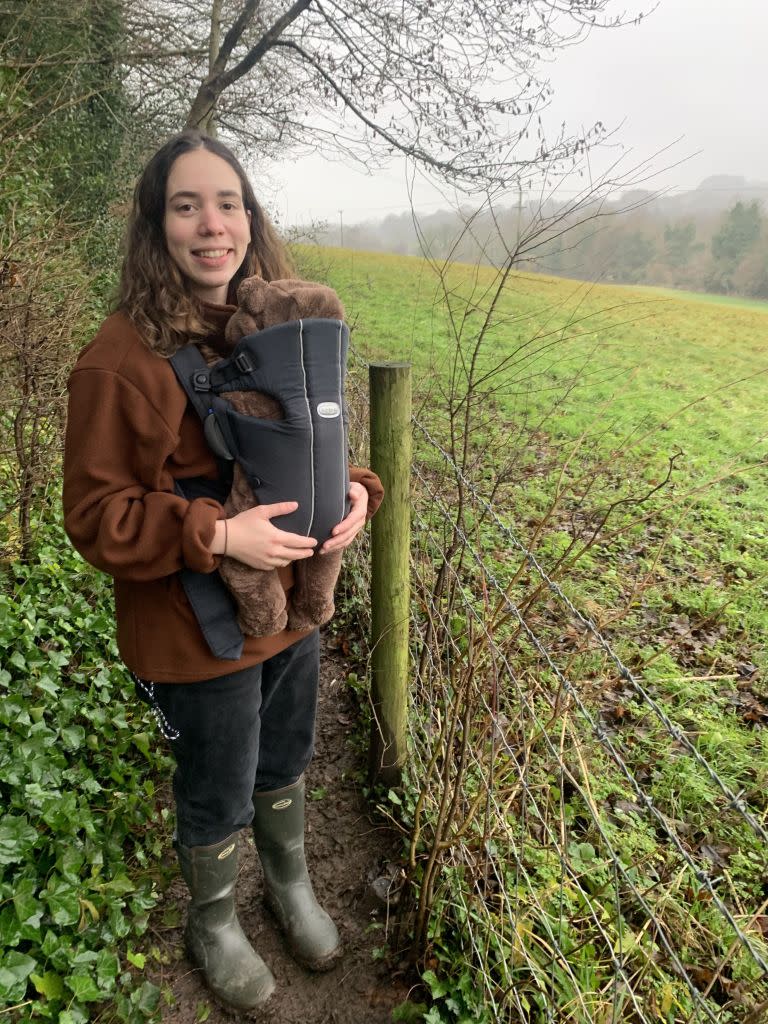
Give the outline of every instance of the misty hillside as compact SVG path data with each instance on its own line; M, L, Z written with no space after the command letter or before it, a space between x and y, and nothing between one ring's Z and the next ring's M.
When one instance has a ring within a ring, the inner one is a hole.
M532 270L569 277L666 286L768 299L768 184L729 174L707 177L696 189L672 195L643 190L624 191L611 201L580 205L571 200L501 206L476 212L469 206L414 216L409 211L348 226L330 225L310 233L315 242L355 249L418 255L426 251L436 258L501 265L514 253L514 263Z
M765 207L768 203L768 182L750 181L743 177L732 175L718 175L705 178L695 190L671 195L662 195L655 199L653 191L640 190L624 194L619 202L624 206L629 201L644 200L649 203L650 209L660 215L670 218L716 214L728 210L739 201L747 203L757 200Z

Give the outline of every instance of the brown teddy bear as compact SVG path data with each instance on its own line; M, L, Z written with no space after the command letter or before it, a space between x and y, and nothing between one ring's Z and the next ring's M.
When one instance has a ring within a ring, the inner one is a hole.
M287 628L297 630L312 628L327 622L334 613L333 592L340 569L342 553L337 551L323 556L316 555L292 563L293 585L288 601L278 570L258 570L234 559L223 557L219 566L220 575L237 601L239 623L245 635L268 636ZM232 346L244 336L284 322L315 317L342 320L344 309L336 293L331 288L309 282L287 279L267 282L257 276L243 280L238 289L238 310L231 318L224 333ZM226 398L237 412L262 418L284 419L281 404L271 396L254 391L227 393ZM239 464L235 463L232 487L224 508L228 518L258 503ZM221 355L208 346L200 345L200 349L209 366L221 359ZM364 470L355 474L366 486L375 475Z

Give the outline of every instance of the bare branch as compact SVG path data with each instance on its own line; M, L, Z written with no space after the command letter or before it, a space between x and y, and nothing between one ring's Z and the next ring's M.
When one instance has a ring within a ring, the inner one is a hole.
M226 63L247 27L251 22L258 8L259 0L248 0L234 24L227 33L214 63L212 72L201 85L190 110L186 123L188 127L197 126L210 117L220 94L249 72L275 44L283 32L310 4L312 0L297 0L288 11L276 20L242 60L228 71L224 71Z

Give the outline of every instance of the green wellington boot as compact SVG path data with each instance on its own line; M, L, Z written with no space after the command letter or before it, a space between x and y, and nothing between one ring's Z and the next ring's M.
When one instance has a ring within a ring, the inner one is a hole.
M305 799L304 782L301 778L296 784L273 792L255 792L253 830L264 874L266 903L275 915L286 937L292 955L301 965L315 971L329 970L342 954L337 928L330 917L318 904L308 874L304 850L304 809Z
M233 835L213 846L187 848L177 843L177 848L182 874L191 894L191 900L185 932L185 940L191 959L201 970L212 993L225 1004L240 1011L254 1010L266 1002L274 990L275 981L268 967L253 949L241 928L235 912L234 893L237 871L237 835Z

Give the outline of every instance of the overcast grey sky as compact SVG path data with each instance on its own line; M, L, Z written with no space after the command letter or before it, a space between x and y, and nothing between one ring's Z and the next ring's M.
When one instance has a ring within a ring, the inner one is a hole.
M658 169L689 156L687 161L659 176L650 186L681 190L694 187L708 175L728 173L768 182L768 132L764 116L768 87L768 3L764 0L661 0L657 9L639 25L611 31L594 31L584 43L559 53L547 71L556 91L547 121L555 126L564 120L574 131L599 121L618 129L614 138L628 153L626 166L649 157L682 136L681 142L653 162ZM405 170L402 161L372 175L315 155L259 169L264 197L284 224L320 218L338 222L340 209L346 224L409 208ZM415 206L425 211L446 205L437 192L423 181L416 185ZM637 10L651 5L617 0L615 9Z

